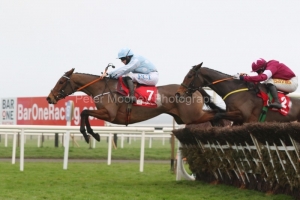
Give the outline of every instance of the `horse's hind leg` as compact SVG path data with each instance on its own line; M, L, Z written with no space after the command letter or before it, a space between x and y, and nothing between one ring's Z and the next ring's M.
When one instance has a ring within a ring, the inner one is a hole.
M93 130L90 125L88 117L86 119L85 117L85 122L86 128L88 133L92 135L99 143L100 141L100 135L98 133L94 133Z
M87 135L85 127L85 122L89 120L88 119L87 110L83 110L81 113L81 120L80 127L80 131L82 134L86 142L89 143L89 135Z

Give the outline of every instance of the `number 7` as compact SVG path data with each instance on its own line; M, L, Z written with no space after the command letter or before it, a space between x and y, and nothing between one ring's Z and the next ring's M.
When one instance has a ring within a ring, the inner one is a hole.
M153 90L146 90L147 93L149 93L148 100L149 101L150 101L154 92Z

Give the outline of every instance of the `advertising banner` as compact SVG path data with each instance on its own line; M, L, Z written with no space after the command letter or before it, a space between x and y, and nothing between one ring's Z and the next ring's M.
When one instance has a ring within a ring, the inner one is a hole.
M56 105L50 104L46 101L46 97L28 97L6 98L2 98L1 101L2 102L1 111L2 115L0 123L3 124L31 125L66 125L66 107L69 100L73 101L74 109L73 115L71 121L71 125L80 125L80 114L84 109L95 110L96 108L94 103L91 97L84 95L82 96L76 95L74 96L69 96L64 99L60 100ZM91 126L103 126L105 121L97 119L93 117L89 117L90 122Z

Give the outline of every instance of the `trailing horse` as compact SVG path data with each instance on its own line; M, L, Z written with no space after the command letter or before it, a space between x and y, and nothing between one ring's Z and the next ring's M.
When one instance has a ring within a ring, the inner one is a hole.
M250 83L235 79L230 75L206 67L202 67L202 63L192 67L192 68L185 77L181 85L177 91L176 96L179 97L189 95L194 92L203 87L209 87L219 95L225 101L227 113L217 114L217 117L230 120L234 122L234 125L241 124L246 122L265 121L274 121L281 122L300 121L300 100L296 98L285 96L283 93L281 98L282 102L283 108L279 110L267 108L268 99L267 92L265 85L260 83L256 84ZM264 120L259 120L261 118Z
M217 112L224 112L224 110L215 105L210 99L210 96L203 90L195 92L190 98L186 98L180 101L176 99L174 95L179 85L173 84L157 87L153 86L142 90L149 96L140 100L140 96L136 96L138 100L137 104L129 104L124 101L124 97L118 89L120 85L119 80L111 79L106 76L107 67L104 74L100 77L96 75L81 73L74 73L74 68L66 72L57 82L47 98L48 104L55 104L60 100L78 91L82 91L93 98L97 110L83 110L81 114L80 131L88 144L89 138L86 131L94 137L98 141L100 141L100 135L92 131L89 121L89 116L91 116L112 123L125 125L143 121L154 117L164 113L168 114L174 117L175 121L179 124L187 124L207 122L213 120ZM203 110L204 103L212 108L212 110ZM147 101L153 99L152 103ZM144 101L144 106L142 106Z

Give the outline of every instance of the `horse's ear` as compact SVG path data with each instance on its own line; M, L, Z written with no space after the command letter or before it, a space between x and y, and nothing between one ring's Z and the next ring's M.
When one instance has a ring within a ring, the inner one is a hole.
M72 69L65 73L65 75L69 77L71 75L72 75L75 69L76 68L72 68Z
M203 63L202 61L201 63L193 67L195 68L192 69L196 70L200 69Z

